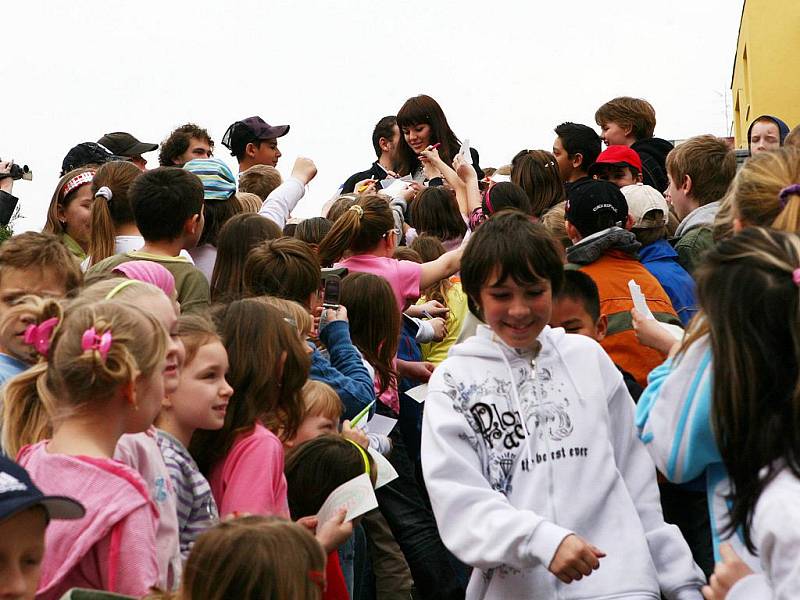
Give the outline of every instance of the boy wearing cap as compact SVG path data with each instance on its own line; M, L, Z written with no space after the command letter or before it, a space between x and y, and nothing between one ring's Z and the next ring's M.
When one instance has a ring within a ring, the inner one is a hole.
M565 214L567 232L574 245L567 249L568 268L576 268L586 273L595 281L600 295L601 311L608 316L608 332L601 344L617 365L632 374L640 385L645 386L648 373L663 362L665 354L639 344L633 329L630 313L633 303L628 286L629 280L634 280L640 287L655 317L660 321L681 325L679 320L665 291L658 281L638 260L637 252L641 245L628 229L632 223L625 198L617 186L609 182L598 180L588 180L577 183L571 190L567 200Z
M552 152L557 162L561 178L565 185L566 192L576 182L590 177L588 171L596 160L601 150L601 139L595 131L586 125L566 122L557 126L554 131L557 136L553 144Z
M735 153L724 140L710 135L702 135L691 138L677 147L668 154L666 163L668 178L667 199L672 205L680 223L675 233L677 239L674 243L680 265L691 274L706 252L713 244L712 228L723 197L726 193L736 173L736 160Z
M589 167L588 172L591 178L609 181L620 188L642 182L642 162L637 152L628 146L622 145L612 145L599 154L595 162Z
M263 164L275 167L282 155L278 147L277 138L284 136L289 132L290 125L271 126L258 116L253 116L234 123L229 126L222 138L222 144L231 151L231 155L236 157L239 164L239 173L257 164Z
M666 190L667 182L665 164L666 156L674 146L664 139L653 137L656 121L655 111L652 105L645 100L631 97L618 97L604 104L596 111L595 120L602 130L601 136L606 145L627 145L638 153L641 159L643 182L661 191Z
M147 161L141 155L158 149L158 144L152 143L141 142L131 134L124 132L113 132L106 134L98 140L98 144L106 148L115 155L125 157L143 171L146 169Z
M50 519L72 520L82 518L85 513L84 507L78 502L70 498L59 496L46 496L34 485L25 469L0 454L0 598L13 598L17 600L34 600L40 578L45 546L45 531Z
M656 277L668 295L682 323L686 326L697 311L694 286L694 281L687 271L680 266L677 253L667 240L667 226L669 209L663 194L651 187L640 183L620 188L628 204L629 213L633 220L632 231L642 246L638 252L640 261L651 274Z

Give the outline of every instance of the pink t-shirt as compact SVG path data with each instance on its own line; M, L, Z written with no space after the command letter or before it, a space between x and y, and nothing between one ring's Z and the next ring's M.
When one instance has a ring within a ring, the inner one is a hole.
M209 482L221 518L236 513L247 513L261 515L276 515L289 518L287 494L287 484L284 472L284 453L281 440L260 423L256 423L253 430L239 435L224 460L213 466Z
M338 267L344 267L353 272L365 272L380 276L387 280L392 288L398 305L398 309L402 312L407 304L415 302L420 297L420 284L422 269L420 264L410 261L399 261L392 258L362 254L349 257L334 265Z

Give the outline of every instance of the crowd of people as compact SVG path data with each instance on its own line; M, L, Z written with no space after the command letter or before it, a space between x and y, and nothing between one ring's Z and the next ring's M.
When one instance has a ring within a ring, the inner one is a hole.
M596 127L567 121L555 127L552 149L508 149L509 164L482 168L478 151L455 134L437 100L421 94L377 122L372 138L376 161L343 181L317 218L292 218L318 166L300 156L285 179L277 168L288 125L272 126L256 115L231 124L220 141L240 165L238 174L217 158L210 132L192 123L177 128L159 145L119 131L68 150L42 232L21 232L0 243L0 597L20 599L99 598L334 600L589 598L708 600L796 597L800 579L800 132L770 114L752 120L744 161L725 139L701 134L676 145L655 136L656 111L642 98L616 97L597 108ZM16 205L13 164L0 161L0 225L7 225ZM142 155L157 150L160 166L149 171Z

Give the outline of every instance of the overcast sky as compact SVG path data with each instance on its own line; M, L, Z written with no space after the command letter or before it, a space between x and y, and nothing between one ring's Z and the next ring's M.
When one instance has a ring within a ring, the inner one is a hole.
M107 131L128 131L143 141L160 142L174 127L191 120L208 129L217 145L216 154L236 167L220 140L229 123L256 113L272 124L291 124L291 132L280 140L280 171L287 177L296 155L312 157L320 170L295 214L311 217L351 173L366 169L375 158L369 137L376 120L395 113L408 97L424 92L439 100L454 131L480 151L482 167L506 164L520 148L552 148L553 127L566 119L594 126L593 113L606 100L623 94L647 98L657 108L657 136L675 140L703 133L728 135L730 116L725 111L743 0L675 0L668 2L574 0L570 2L519 1L351 0L258 0L171 2L98 0L62 2L27 0L4 4L2 117L0 129L0 157L31 165L35 180L15 182L14 193L21 198L23 216L15 230L41 228L66 150L81 141L95 141ZM158 165L156 152L146 155L152 168Z

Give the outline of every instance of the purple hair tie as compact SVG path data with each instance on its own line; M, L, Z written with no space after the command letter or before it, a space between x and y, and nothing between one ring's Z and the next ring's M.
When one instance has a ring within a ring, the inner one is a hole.
M794 195L800 195L800 184L792 184L782 189L779 193L779 199L782 207L785 207L788 202L789 196Z

